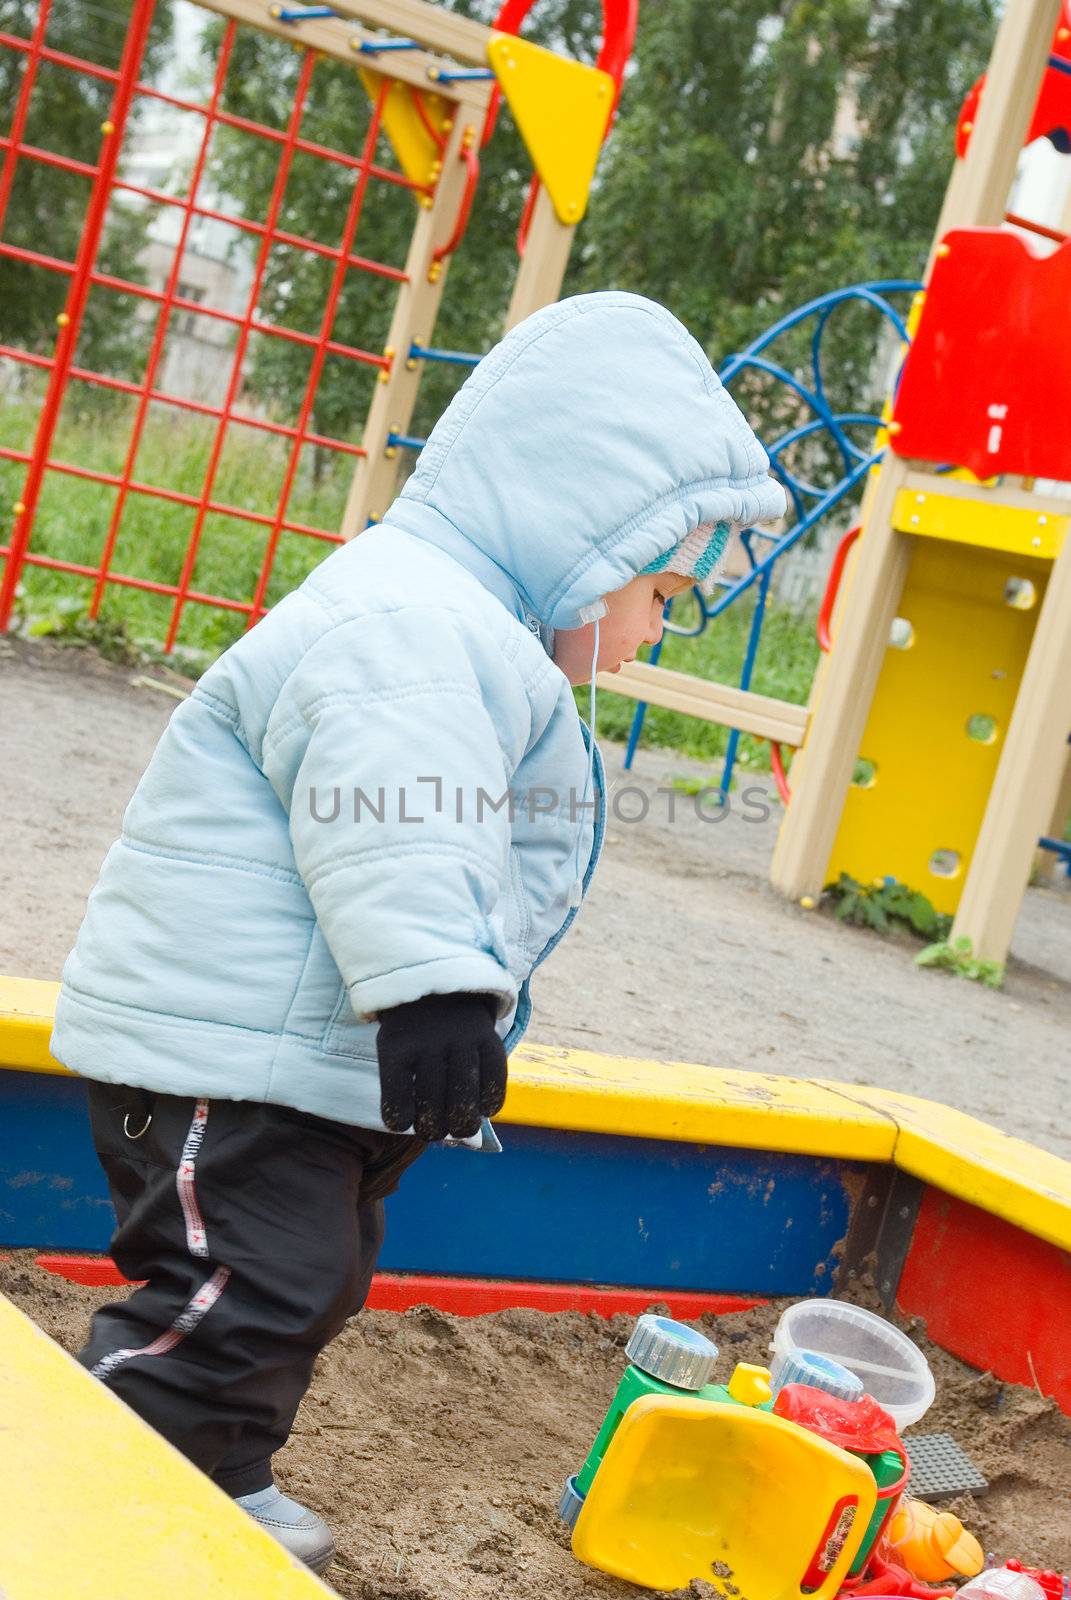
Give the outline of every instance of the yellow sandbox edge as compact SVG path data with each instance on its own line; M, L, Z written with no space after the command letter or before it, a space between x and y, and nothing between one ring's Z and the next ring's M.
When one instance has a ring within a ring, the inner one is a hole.
M522 1044L512 1059L509 1091L501 1122L605 1134L764 1149L843 1160L892 1162L905 1171L1064 1249L1071 1250L1071 1163L938 1102L868 1087ZM65 1074L48 1050L57 985L51 982L0 977L0 1068Z
M173 1600L178 1592L205 1600L314 1600L330 1592L213 1484L6 1299L0 1295L0 1405L4 1442L0 1457L0 1493L4 1530L0 1568L6 1600L52 1600L71 1591L74 1572L79 1600L113 1600L120 1591L143 1600Z

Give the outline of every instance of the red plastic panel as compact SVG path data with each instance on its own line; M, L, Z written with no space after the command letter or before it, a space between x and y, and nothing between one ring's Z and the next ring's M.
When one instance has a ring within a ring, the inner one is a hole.
M926 1188L898 1295L901 1310L925 1318L928 1335L945 1349L1004 1380L1034 1387L1053 1397L1065 1412L1071 1412L1071 1255L1013 1225L932 1188Z
M998 229L958 229L948 235L936 260L916 334L906 360L895 404L892 447L898 455L967 468L981 478L1007 473L1071 480L1071 432L1063 423L1071 408L1071 241L1043 257L1026 240Z
M398 1275L383 1273L375 1275L367 1304L371 1309L402 1310L417 1304L430 1304L459 1315L477 1315L518 1307L550 1312L576 1311L609 1317L619 1313L640 1315L653 1304L668 1304L672 1317L685 1318L742 1311L764 1302L760 1299L723 1294L650 1289L622 1289L581 1284L525 1281L468 1279L416 1274Z
M665 1291L658 1289L618 1289L580 1284L471 1279L421 1274L375 1274L367 1303L370 1309L402 1311L418 1304L429 1304L458 1315L476 1315L519 1307L551 1312L569 1310L611 1316L619 1313L640 1314L653 1304L668 1304L672 1315L685 1318L742 1311L763 1303L761 1299L714 1293ZM35 1257L35 1265L79 1283L95 1286L123 1285L127 1282L111 1258L91 1255L42 1254Z

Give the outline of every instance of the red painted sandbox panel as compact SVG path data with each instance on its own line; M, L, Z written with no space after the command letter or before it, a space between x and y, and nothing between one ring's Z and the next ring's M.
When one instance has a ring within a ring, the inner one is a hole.
M929 1336L949 1351L1004 1380L1039 1387L1046 1396L1052 1396L1066 1413L1071 1411L1071 1255L990 1214L932 1188L926 1188L898 1294L898 1304L904 1312L925 1318Z
M421 1274L377 1273L373 1278L367 1308L400 1311L423 1303L460 1315L477 1315L518 1307L554 1312L572 1310L609 1317L619 1313L639 1315L652 1304L668 1304L671 1314L679 1318L694 1318L707 1313L722 1314L745 1310L764 1302L754 1297L668 1290L602 1287L579 1284L467 1278ZM93 1286L124 1285L127 1281L109 1256L44 1253L35 1257L35 1265L75 1282Z

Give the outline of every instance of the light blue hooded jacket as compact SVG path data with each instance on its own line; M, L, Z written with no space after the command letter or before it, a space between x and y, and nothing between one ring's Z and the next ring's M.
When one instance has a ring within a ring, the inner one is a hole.
M87 1077L175 1094L275 1102L351 1124L381 1129L374 1018L382 1010L434 993L477 990L499 996L501 1033L511 1049L530 1021L529 975L563 935L590 880L601 841L602 774L567 682L551 658L553 630L579 626L584 611L706 522L753 522L779 516L785 503L763 451L696 342L664 308L633 295L606 292L559 302L521 323L480 364L449 406L384 521L336 551L207 672L172 718L124 816L122 835L109 851L64 972L51 1048L60 1061Z

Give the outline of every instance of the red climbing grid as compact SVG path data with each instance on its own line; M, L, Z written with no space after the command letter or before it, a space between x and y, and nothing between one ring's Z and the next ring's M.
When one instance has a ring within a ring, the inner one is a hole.
M8 626L20 577L32 566L56 569L88 580L90 616L96 616L109 586L128 586L171 598L163 646L173 648L187 606L223 607L255 622L267 607L267 593L282 534L337 544L339 532L297 519L291 505L301 454L306 445L349 458L364 455L360 444L314 431L314 405L328 356L360 367L387 370L388 355L341 341L334 331L339 302L348 274L361 273L405 283L405 271L355 253L355 240L369 186L387 184L426 194L426 187L376 161L386 90L386 80L354 153L327 147L301 132L320 58L304 49L288 121L279 129L224 110L238 27L233 20L221 25L212 68L211 91L203 101L181 98L141 79L155 0L135 0L119 66L111 68L49 46L51 0L41 0L35 24L27 38L0 31L0 49L22 57L21 79L7 130L0 132L0 256L68 280L52 353L0 343L0 356L45 374L46 387L35 434L27 449L0 444L0 459L26 468L21 487L0 531L0 630ZM75 259L67 260L12 242L4 233L18 163L40 164L88 180L84 222ZM111 86L112 96L95 159L83 160L26 142L25 136L32 99L41 71L87 75ZM120 158L138 97L147 97L201 119L199 142L183 195L172 194L124 178ZM101 266L101 245L110 201L121 194L174 211L178 232L162 288L108 274ZM102 544L92 565L64 559L35 545L35 525L43 488L52 474L90 481L112 495ZM78 364L79 338L91 290L130 296L150 307L151 329L144 369L137 382ZM106 471L55 454L57 427L65 397L74 385L89 385L127 397L133 406L120 471ZM222 126L271 146L276 167L266 214L260 222L207 204L205 177L213 134ZM201 218L228 225L254 241L249 286L239 310L188 296L180 276L188 236ZM209 419L212 432L202 483L193 492L141 477L134 472L151 407L159 406ZM188 508L190 520L184 555L170 582L122 571L117 551L124 514L137 496ZM233 327L219 403L163 389L168 328L185 312ZM332 265L317 330L312 333L263 316L259 304L271 250L280 245L321 257ZM256 529L264 548L254 583L244 598L207 591L196 583L198 550L210 515L223 515ZM309 182L308 159L343 168L352 178L348 204L339 210L337 244L325 244L280 226L288 180L300 154L303 182ZM285 421L242 405L243 376L253 335L304 346L311 356L305 383ZM220 498L220 463L232 430L252 430L284 440L285 464L275 501L256 509Z

